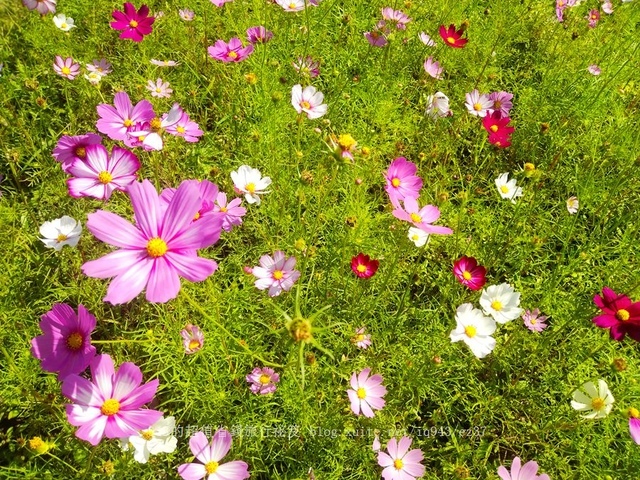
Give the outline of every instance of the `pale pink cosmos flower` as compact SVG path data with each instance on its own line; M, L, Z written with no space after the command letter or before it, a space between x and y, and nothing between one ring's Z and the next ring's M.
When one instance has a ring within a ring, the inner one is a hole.
M437 92L433 95L429 96L427 100L427 104L426 113L434 119L445 117L452 116L453 114L449 107L449 99L443 92Z
M406 30L406 24L412 20L403 12L399 10L395 10L390 7L386 7L382 9L383 23L378 25L379 27L384 26L389 23L390 24L395 25L396 29L401 30Z
M391 213L397 218L411 223L416 227L429 234L437 234L448 235L453 233L452 229L447 227L432 225L440 216L440 212L438 208L432 205L427 205L421 208L419 206L416 199L411 197L406 197L403 201L403 207L398 207Z
M403 157L397 157L390 165L388 169L385 173L385 190L389 196L391 202L396 208L400 208L400 201L410 197L415 198L419 198L419 193L423 185L422 179L416 175L417 170L417 166Z
M64 59L60 56L56 54L55 60L53 66L55 72L59 75L70 80L74 80L76 76L80 73L80 65L76 62L70 57Z
M290 12L297 12L305 9L305 0L275 0L277 4L281 6L285 11Z
M252 44L261 43L266 43L270 41L273 36L273 32L269 31L263 26L256 26L248 28L246 32L248 41Z
M356 329L354 337L350 340L359 348L363 349L367 349L372 344L371 339L371 335L365 333L366 330L365 327L363 327Z
M250 477L247 464L243 461L233 461L225 463L221 463L222 458L229 452L232 442L232 436L230 432L224 429L216 430L210 444L204 433L200 431L194 434L189 441L189 445L192 453L200 463L189 463L183 464L178 467L178 473L185 480L199 480L205 478L208 480L243 480Z
M371 447L373 452L379 452L381 448L381 444L379 439L379 435L377 434L375 434L373 442Z
M229 3L233 1L234 0L211 0L211 3L216 6L218 7L222 7L225 3Z
M200 137L205 133L200 129L198 124L190 119L189 115L180 108L181 116L175 124L167 125L164 127L167 133L176 136L181 137L186 141L192 143L198 142ZM169 115L165 114L162 119Z
M276 386L280 379L279 374L269 367L257 368L256 366L251 373L246 376L246 380L250 385L251 392L255 394L266 395L275 392Z
M544 474L538 475L538 464L534 461L530 461L523 465L522 467L520 457L515 457L512 462L510 472L503 466L499 467L497 472L502 480L550 480L548 475Z
M513 106L512 100L514 95L505 91L500 91L498 92L492 92L489 96L489 100L492 102L491 113L499 111L502 117L508 117L511 110Z
M274 253L273 257L264 254L259 260L260 266L252 267L252 273L257 279L254 284L258 289L263 290L268 289L268 293L271 298L279 295L284 291L290 290L295 282L300 276L300 272L294 269L297 259L293 256L287 258L283 252L278 250Z
M592 75L597 76L601 74L601 70L599 66L595 64L591 64L593 65L589 65L588 70Z
M292 91L291 102L298 114L306 113L309 119L315 119L321 117L326 114L328 108L326 104L322 103L324 99L324 95L313 86L308 86L303 90L300 84L293 85Z
M36 10L42 15L50 13L55 13L57 0L22 0L23 5L30 10Z
M425 468L420 462L424 459L421 449L415 449L409 450L413 439L404 435L399 442L394 438L390 439L387 445L387 452L379 451L377 460L379 466L383 467L382 476L384 480L412 480L423 476L425 472Z
M419 37L423 44L429 47L434 47L436 46L436 42L427 34L424 32L419 33Z
M112 72L112 66L104 57L99 60L94 60L90 63L86 65L87 71L97 73L101 76L105 76Z
M93 133L87 133L83 135L73 136L62 136L58 142L52 153L55 160L60 163L63 171L67 172L75 160L86 160L86 148L90 145L99 145L102 141L102 137Z
M602 5L602 9L604 13L608 14L612 14L613 12L614 11L612 2L609 0L605 0Z
M188 323L185 327L180 333L183 340L183 344L186 354L192 354L202 349L204 341L204 335L199 327Z
M120 438L138 434L138 431L147 429L164 415L159 411L142 408L144 404L149 403L153 398L160 382L156 379L142 385L142 373L139 367L130 362L125 362L115 371L113 361L109 355L98 355L90 363L92 382L76 374L67 375L62 385L62 393L75 403L66 405L67 420L73 425L79 427L75 434L79 438L87 441L93 445L98 445L103 438Z
M224 40L217 40L213 46L208 47L208 52L209 56L225 63L231 63L229 62L237 63L242 61L252 54L254 48L251 44L244 48L239 38L233 36L227 44Z
M388 42L385 35L382 31L378 30L373 30L370 32L364 32L364 36L367 40L371 46L382 47L387 46Z
M222 229L227 232L231 231L234 226L238 226L242 224L242 218L246 213L246 208L240 206L242 201L242 198L236 198L227 203L227 194L223 192L219 192L214 205L214 211L222 213L223 217Z
M172 60L165 60L151 59L150 62L151 64L162 67L171 67L180 65L180 63Z
M150 91L152 96L158 98L169 98L173 92L168 82L164 82L161 78L158 78L155 83L152 79L147 82L146 88Z
M88 215L87 227L99 240L120 248L96 260L86 262L82 267L83 274L95 278L113 278L103 301L116 305L129 302L146 288L146 298L149 302L164 303L177 296L180 289L180 276L192 282L203 281L217 269L217 262L197 256L197 250L214 244L219 238L222 221L217 215L206 222L192 222L202 205L198 187L193 181L185 181L181 183L166 210L162 210L158 193L150 181L145 180L141 183L135 182L127 188L137 223L133 225L114 213L101 210Z
M528 329L532 331L539 332L543 331L548 325L546 324L547 316L540 315L540 310L536 307L533 311L527 310L522 315L523 320Z
M428 57L425 61L423 66L426 72L432 77L438 80L442 78L443 69L438 61L434 61L433 57Z
M371 368L366 368L358 374L353 373L350 380L351 389L346 390L348 395L353 413L357 415L363 415L369 418L375 417L373 410L381 410L385 404L384 396L387 392L386 388L382 385L383 377L378 374L370 376Z
M66 180L70 196L77 198L86 196L104 200L108 200L115 189L124 191L126 187L136 180L136 174L140 167L140 162L134 154L122 148L114 146L110 155L105 147L101 145L88 145L86 149L86 160L77 159L66 172L73 177Z
M556 13L557 19L560 23L564 21L563 13L564 15L564 10L569 6L567 2L567 0L556 0Z
M114 106L106 104L98 104L97 109L99 119L96 124L98 131L108 136L114 140L124 141L128 146L131 146L130 138L128 133L135 124L141 122L147 122L153 119L155 116L151 103L146 100L142 100L133 106L126 92L117 92L114 97Z
M175 103L170 111L160 119L156 117L148 122L140 122L135 124L128 133L129 141L132 146L141 146L146 150L162 150L164 145L162 134L165 129L175 126L180 119L183 113L178 103Z
M293 66L296 71L297 72L302 75L307 76L310 78L314 78L318 76L320 72L319 67L319 63L309 56L305 57L298 57L297 61L293 62Z
M586 18L589 20L589 25L588 23L589 28L594 28L598 25L597 24L600 19L600 15L599 10L595 9L591 9L589 13Z
M193 20L195 16L195 12L189 9L180 9L179 11L179 15L182 20L189 22Z
M479 90L475 89L471 92L466 94L466 101L465 105L468 109L469 113L475 116L483 117L487 115L492 110L494 103L489 97L489 95L484 94L480 95L478 91Z

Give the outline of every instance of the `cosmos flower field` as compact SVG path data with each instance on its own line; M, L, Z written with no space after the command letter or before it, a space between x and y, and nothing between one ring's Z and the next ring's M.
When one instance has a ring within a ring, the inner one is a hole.
M0 3L0 209L3 279L0 290L0 479L373 479L632 480L640 477L640 223L640 126L640 5L637 0L478 1L194 0L139 3L78 0L10 0Z

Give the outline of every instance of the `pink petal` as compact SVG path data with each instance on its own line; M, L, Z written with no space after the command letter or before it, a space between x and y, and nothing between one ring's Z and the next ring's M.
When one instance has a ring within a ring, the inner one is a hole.
M407 452L411 445L412 441L411 437L404 436L399 440L396 456L396 458L403 458Z
M164 255L180 276L192 282L199 282L204 280L216 271L217 267L217 263L212 260L199 257L196 255L189 255L184 253L172 252L168 252Z
M163 412L149 409L138 409L136 410L132 410L122 411L117 414L121 421L135 430L143 430L148 428L163 417Z
M102 414L99 407L90 407L72 404L67 404L65 408L67 417L67 419L71 425L80 426L90 423L102 416Z
M178 295L180 288L180 280L177 272L168 261L166 257L162 256L155 259L153 266L149 275L146 291L146 298L149 302L156 303L164 303L174 298Z
M87 227L95 237L106 243L119 247L131 249L141 249L146 248L147 242L141 231L119 216L113 213L102 210L97 211L88 215Z
M162 230L162 237L168 243L189 225L193 222L194 217L199 210L202 203L197 186L191 180L182 182L172 198L165 214Z
M144 259L149 258L145 250L127 250L123 249L112 252L98 259L87 262L81 267L84 274L93 278L110 278L121 274L126 271L134 265Z
M154 263L153 258L147 257L135 264L131 265L129 269L115 277L110 284L106 295L103 300L114 305L126 303L133 299L143 290L147 283Z
M189 441L191 451L196 458L203 463L208 463L211 459L209 444L209 442L207 438L203 432L199 431L192 436Z
M233 461L220 465L216 471L216 474L220 475L223 479L234 480L242 480L250 477L248 470L248 464L242 461Z
M88 406L100 406L106 400L97 387L88 380L78 375L73 374L66 377L63 382L61 389L63 395L79 405Z
M159 224L161 220L160 211L160 205L157 191L151 182L145 179L141 183L135 182L130 185L127 190L130 197L137 223L139 225L147 239L156 238L159 234Z
M87 441L94 446L99 444L104 435L107 421L107 417L100 415L99 417L81 426L75 433L76 437Z
M131 102L127 93L125 92L117 92L114 97L114 105L117 112L124 118L129 118L129 116L133 106Z
M115 373L113 359L108 355L104 354L96 356L90 365L91 374L93 382L96 386L102 396L105 400L112 398L113 384L113 380Z
M199 463L190 463L186 464L183 464L178 467L178 472L181 477L185 480L200 480L208 476L204 465Z
M232 437L230 433L226 430L220 428L215 434L212 441L211 448L211 460L218 462L227 454L231 446L232 442Z
M139 367L130 362L126 362L121 364L115 376L114 385L113 397L121 402L134 390L142 383L142 373Z

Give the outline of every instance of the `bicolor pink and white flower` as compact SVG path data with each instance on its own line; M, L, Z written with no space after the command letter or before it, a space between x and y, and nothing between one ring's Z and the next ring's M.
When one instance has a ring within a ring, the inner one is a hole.
M142 100L133 106L126 92L117 92L114 97L114 106L106 104L99 104L97 107L99 118L96 125L98 131L108 136L114 140L124 141L128 146L132 146L132 141L128 134L136 124L151 121L155 116L151 103L146 100Z
M596 64L592 64L588 66L588 72L595 76L597 76L601 74L601 70L599 66Z
M350 380L351 389L346 390L348 395L353 413L357 415L363 415L369 418L374 417L374 410L380 410L385 406L385 401L383 398L387 392L386 388L382 385L383 377L379 374L369 376L371 369L366 368L358 374L353 373Z
M309 119L315 119L321 117L326 114L328 106L323 103L324 99L324 95L313 86L309 85L303 89L299 83L293 86L292 91L291 102L298 114L306 113Z
M425 472L425 468L421 463L424 457L421 449L415 449L409 450L413 439L404 435L398 442L395 438L391 438L387 445L387 452L379 451L377 459L379 466L383 467L382 476L383 480L413 480L423 476Z
M64 59L60 56L56 55L53 66L55 72L59 75L70 80L74 80L76 76L80 74L80 65L76 62L70 56Z
M263 177L258 169L252 168L246 165L241 165L237 171L231 171L231 178L234 183L234 188L238 194L244 194L246 201L250 204L260 204L261 200L260 195L270 193L267 189L272 182L270 177Z
M383 23L378 25L380 27L390 24L395 26L397 30L405 30L407 24L412 20L405 13L399 10L395 10L390 7L386 7L382 9Z
M640 411L634 407L628 408L629 422L629 429L631 437L636 444L640 445Z
M284 291L289 291L300 276L300 272L294 269L297 259L293 256L287 258L283 252L278 250L274 253L273 257L264 254L259 260L260 266L252 267L252 274L257 278L254 284L259 290L267 290L270 297L278 296Z
M85 134L76 136L69 136L65 135L61 137L53 151L52 155L57 162L61 163L62 170L66 172L76 160L85 161L87 157L86 150L89 145L101 145L102 139L99 135L92 133Z
M200 463L189 463L183 464L178 467L178 473L185 480L199 480L205 478L208 480L243 480L250 477L247 463L243 461L233 461L225 463L221 463L222 458L229 452L232 444L232 436L230 432L223 429L216 431L210 443L204 433L200 431L194 434L189 441L189 445L192 453Z
M187 9L180 9L178 13L181 19L188 22L193 21L195 17L195 13L193 10Z
M275 392L277 387L276 385L280 379L279 374L269 367L261 367L263 368L255 367L251 373L246 376L246 380L250 385L251 392L255 394L266 395Z

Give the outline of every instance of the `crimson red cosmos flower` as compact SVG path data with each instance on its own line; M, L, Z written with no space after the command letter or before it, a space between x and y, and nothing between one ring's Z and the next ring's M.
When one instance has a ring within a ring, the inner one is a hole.
M454 263L453 272L458 281L472 290L479 290L486 284L486 268L478 264L476 258L464 256Z
M611 338L617 341L622 341L626 333L636 341L640 341L640 302L632 302L626 295L618 294L608 287L604 287L602 292L603 296L595 295L593 300L596 305L604 312L592 319L595 325L601 328L609 328Z
M128 2L124 4L124 12L118 11L114 11L111 16L116 20L110 23L111 28L117 30L125 30L121 33L119 38L124 39L128 38L136 42L142 41L143 37L151 33L155 18L149 16L149 7L143 4L137 12L135 6Z
M503 117L500 111L494 111L491 115L487 115L482 119L484 128L486 129L489 134L505 135L509 135L515 131L514 127L509 126L510 119L507 115Z
M454 24L452 24L447 28L443 25L439 27L439 33L446 45L455 48L463 48L469 40L461 37L464 33L463 27L456 31L456 28Z
M500 148L505 148L511 146L511 138L510 134L500 133L490 133L488 139L491 144Z
M360 278L366 279L371 277L377 272L379 265L379 261L371 258L367 255L362 254L364 253L359 253L358 255L352 258L351 264L351 268L354 273Z

